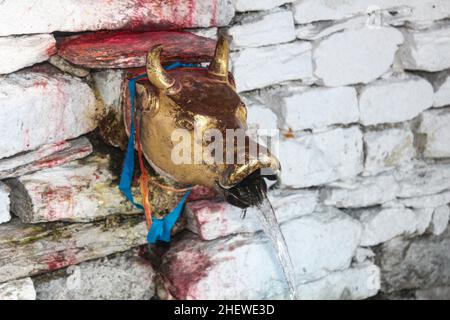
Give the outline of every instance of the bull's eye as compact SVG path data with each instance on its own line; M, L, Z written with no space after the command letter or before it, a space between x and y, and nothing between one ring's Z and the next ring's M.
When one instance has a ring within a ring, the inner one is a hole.
M192 131L194 129L194 125L192 121L186 118L182 118L177 120L177 125L178 127Z

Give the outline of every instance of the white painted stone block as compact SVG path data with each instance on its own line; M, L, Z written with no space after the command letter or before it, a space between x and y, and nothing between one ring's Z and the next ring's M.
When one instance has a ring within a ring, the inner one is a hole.
M270 109L264 106L260 105L247 105L247 123L249 129L257 129L266 130L269 135L272 130L276 130L278 127L278 119L276 114Z
M139 257L132 251L124 254L120 254L111 258L106 258L85 262L75 266L71 266L53 277L50 273L43 277L39 277L35 278L35 283L38 300L150 300L154 295L155 290L154 279L155 273L149 262Z
M79 160L60 166L36 172L8 182L12 189L11 200L12 210L26 223L35 223L53 221L62 221L83 222L96 220L112 214L135 214L140 212L122 195L114 181L117 177L112 174L109 168L111 159L107 157L94 156L84 160Z
M258 234L251 236L240 235L211 241L202 241L193 235L187 235L182 240L173 245L163 258L162 271L168 282L170 291L178 299L277 299L289 297L288 289L274 254L264 235ZM361 226L358 222L348 216L334 210L328 212L309 215L281 225L290 251L295 268L296 282L298 286L321 278L334 271L344 270L348 268L360 239Z
M421 123L418 131L424 135L425 144L423 153L425 157L432 158L445 158L450 157L450 108L442 109L430 110L423 113Z
M320 41L313 49L314 71L315 76L319 78L319 82L327 86L338 86L361 83L367 83L376 79L388 71L394 60L394 56L398 47L403 41L403 37L400 31L393 28L385 27L366 27L334 34L324 40ZM383 42L383 46L379 45Z
M3 300L36 300L36 293L33 282L31 278L25 278L23 279L15 280L8 282L4 283L0 283L0 301Z
M362 159L362 135L360 129L356 127L353 127L344 129L340 128L316 134L306 134L294 139L292 138L280 140L279 159L283 166L282 175L282 184L296 188L309 187L331 182L340 179L352 178L361 172L363 168Z
M306 24L297 25L296 30L296 34L298 39L314 41L324 38L334 33L340 32L353 29L359 29L365 26L372 27L383 25L397 26L402 25L407 21L411 11L406 8L402 10L395 10L391 11L387 10L378 11L374 14L369 15L363 14L358 15L347 18L341 20L333 21L328 20L315 22Z
M359 265L340 272L334 272L319 280L298 286L299 297L300 299L309 300L355 300L364 299L376 295L380 287L380 271L379 267L373 264L366 263L366 264Z
M398 10L409 9L409 14L408 21L419 23L424 23L445 18L450 15L450 4L445 0L354 0L350 1L344 0L303 0L297 2L294 7L295 19L298 24L302 24L322 20L335 20L350 17L359 14L363 14L374 11L374 9L391 9L394 11Z
M10 212L10 200L9 195L10 197L10 189L7 185L0 181L0 224L3 223L7 222L11 219Z
M348 19L334 22L326 21L319 22L299 25L296 26L296 38L303 40L315 41L328 36L334 33L349 29L358 29L364 26L368 18L364 16L359 16L352 18Z
M394 177L391 173L377 176L361 178L361 176L349 182L331 184L332 188L324 190L323 197L325 205L335 206L339 208L351 208L368 207L385 203L395 199L398 186Z
M450 189L450 164L444 163L427 164L419 162L408 168L400 168L395 172L396 178L400 187L397 196L403 198L410 198L436 194Z
M439 207L438 207L434 210L431 222L430 229L431 232L436 235L440 235L441 234L447 229L450 215L450 209L448 205L444 205Z
M102 110L98 110L93 92L87 84L76 78L62 73L50 66L45 66L26 70L0 77L0 158L7 157L23 151L32 150L42 145L61 141L77 137L94 129L97 124L96 120Z
M372 210L372 209L365 210L360 216L360 220L363 226L363 230L361 242L361 246L373 246L391 239L397 236L413 234L417 229L417 221L415 213L412 210L403 208L389 208L381 210L377 209Z
M258 47L293 41L296 37L292 12L288 10L279 10L262 14L255 14L245 17L238 25L234 25L228 29L228 34L233 37L232 48Z
M11 73L20 69L45 61L56 52L56 43L53 35L45 34L38 35L13 37L0 37L0 74L4 74Z
M56 31L64 31L71 32L138 28L153 27L158 24L166 28L190 28L228 25L234 15L234 6L232 1L226 0L198 0L194 2L184 1L180 2L145 0L100 0L96 1L82 0L62 0L58 1L48 0L42 0L32 3L27 1L5 0L0 3L0 36L15 34L48 33Z
M364 133L365 155L365 165L364 174L369 175L373 175L395 167L412 159L415 155L415 149L413 145L414 137L410 129L406 128L393 128L380 131L368 131Z
M187 228L191 231L197 234L204 240L210 240L238 233L251 233L262 230L256 211L257 209L252 207L247 209L245 218L242 217L243 210L223 202L205 200L187 203L185 211L188 221ZM294 193L275 195L268 193L273 206L279 223L283 223L307 214L311 214L316 208L318 197L318 191L300 191Z
M312 82L311 44L307 42L295 42L293 43L257 48L249 48L231 54L232 68L236 81L238 92L248 91L276 84L284 81L293 80L300 80Z
M436 107L442 107L450 105L450 76L447 76L445 80L434 93L434 99L433 106Z
M394 123L412 119L418 115L419 113L432 106L433 100L433 88L429 82L419 77L407 77L405 78L392 78L379 80L364 87L360 93L359 103L361 123L365 125L372 125L382 123Z
M18 155L2 159L0 159L0 179L14 178L40 170L50 168L78 159L84 158L93 152L93 147L86 137L82 137L72 140L44 145L35 150L22 153Z
M356 89L350 87L330 88L309 88L305 87L291 88L292 94L282 100L285 106L286 112L286 126L294 130L313 129L322 129L334 124L347 124L359 121L359 113Z
M235 7L236 11L240 12L253 11L258 11L269 10L287 3L291 3L295 1L296 0L236 0L235 5Z
M437 25L427 30L415 31L405 31L405 42L399 53L400 58L405 69L414 70L420 70L432 72L438 71L450 68L450 24Z
M406 207L419 208L433 208L441 206L450 203L450 191L445 191L440 193L432 195L425 196L412 198L406 198L398 200Z

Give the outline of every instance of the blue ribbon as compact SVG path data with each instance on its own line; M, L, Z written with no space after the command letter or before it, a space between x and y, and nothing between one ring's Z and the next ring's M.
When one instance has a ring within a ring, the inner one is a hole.
M143 206L140 204L135 202L131 190L131 186L134 173L134 152L135 130L134 116L135 94L135 85L136 81L146 77L146 73L135 77L129 80L128 85L130 100L130 133L119 185L120 190L131 203L136 207L143 210ZM159 240L166 242L170 242L171 231L173 227L178 219L184 204L190 192L189 189L184 195L177 205L168 215L161 219L154 219L151 227L148 233L147 238L148 242L152 244ZM200 67L195 64L188 64L177 62L165 67L165 70L171 70L182 67Z

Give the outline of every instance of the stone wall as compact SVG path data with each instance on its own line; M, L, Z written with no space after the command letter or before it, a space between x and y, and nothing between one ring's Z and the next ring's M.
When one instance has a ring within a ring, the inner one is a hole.
M281 130L279 157L283 169L281 185L269 193L293 258L299 295L301 299L430 298L450 298L449 222L450 184L450 2L445 0L283 0L95 1L35 1L31 6L8 0L0 2L0 247L0 299L148 299L152 297L163 299L245 299L288 298L288 291L276 260L251 208L242 220L241 211L200 190L186 206L179 233L169 248L145 247L145 220L116 190L122 154L97 139L101 135L110 144L121 145L102 123L121 123L121 86L131 67L143 66L138 48L124 56L110 56L117 48L105 47L105 59L90 59L89 50L66 39L83 31L132 30L112 35L133 48L152 40L153 34L136 36L138 31L185 30L200 36L188 38L208 58L219 28L232 36L231 68L241 95L248 107L249 127ZM169 50L170 55L181 51L190 58L184 45ZM179 43L169 36L164 43Z

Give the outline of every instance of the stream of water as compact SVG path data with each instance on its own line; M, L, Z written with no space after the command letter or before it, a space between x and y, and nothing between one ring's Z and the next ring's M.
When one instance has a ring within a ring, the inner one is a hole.
M290 296L292 300L298 299L296 289L294 268L286 243L285 239L282 233L272 206L266 195L265 196L261 203L257 205L258 210L255 210L259 219L264 232L269 239L274 250L278 261L282 269L290 291Z

